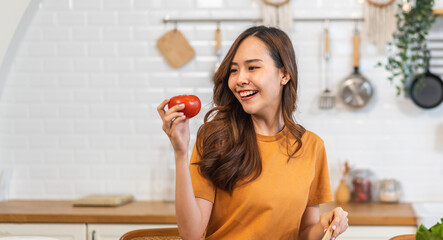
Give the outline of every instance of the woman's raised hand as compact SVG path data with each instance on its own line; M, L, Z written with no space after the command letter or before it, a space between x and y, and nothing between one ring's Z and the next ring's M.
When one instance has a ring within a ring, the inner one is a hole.
M185 105L183 104L176 105L169 109L165 111L165 106L169 103L170 99L166 99L156 108L163 122L162 128L169 138L176 154L182 154L187 153L189 147L190 137L189 125L189 121L183 113L178 111L185 109Z

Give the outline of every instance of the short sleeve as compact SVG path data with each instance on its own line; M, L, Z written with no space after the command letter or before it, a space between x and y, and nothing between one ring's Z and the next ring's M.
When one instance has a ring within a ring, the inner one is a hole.
M216 188L215 187L210 180L202 176L199 170L199 166L192 163L197 163L200 159L199 155L196 148L196 144L194 146L191 157L190 166L189 166L192 184L195 197L202 198L214 203L215 199Z
M323 141L318 148L317 153L315 156L315 175L313 180L311 184L308 202L308 206L312 206L332 201L333 199L330 184L326 152Z

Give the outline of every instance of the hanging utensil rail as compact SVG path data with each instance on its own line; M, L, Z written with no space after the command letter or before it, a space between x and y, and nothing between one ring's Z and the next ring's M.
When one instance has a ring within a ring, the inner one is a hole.
M170 18L168 15L163 18L163 22L166 23L189 22L260 22L263 20L260 18ZM349 21L364 21L364 19L362 18L351 18L353 17L345 18L336 18L332 17L324 18L318 18L314 17L310 18L304 17L294 17L293 20L294 21L319 22L324 22L325 20L334 21L344 22Z

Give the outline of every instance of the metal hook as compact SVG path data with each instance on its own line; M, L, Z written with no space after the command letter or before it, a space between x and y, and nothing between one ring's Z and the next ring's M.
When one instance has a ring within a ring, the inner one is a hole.
M360 32L358 30L358 22L355 18L354 22L355 26L354 24L354 32L356 33Z
M427 70L428 68L429 70L429 65L431 58L431 53L429 49L427 47L424 52L424 59L425 63L424 64Z
M169 15L165 15L163 21L166 25L167 24L170 22L170 16Z

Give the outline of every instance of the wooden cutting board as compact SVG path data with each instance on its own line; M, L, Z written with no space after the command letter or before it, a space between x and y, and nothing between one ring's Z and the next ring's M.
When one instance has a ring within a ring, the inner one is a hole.
M134 199L133 195L129 194L93 194L73 201L73 205L76 206L99 206L108 207L119 206L130 202Z
M195 53L194 49L192 47L181 32L177 29L173 29L165 34L157 40L157 47L162 54L170 65L175 68L178 68L184 65L194 57Z

